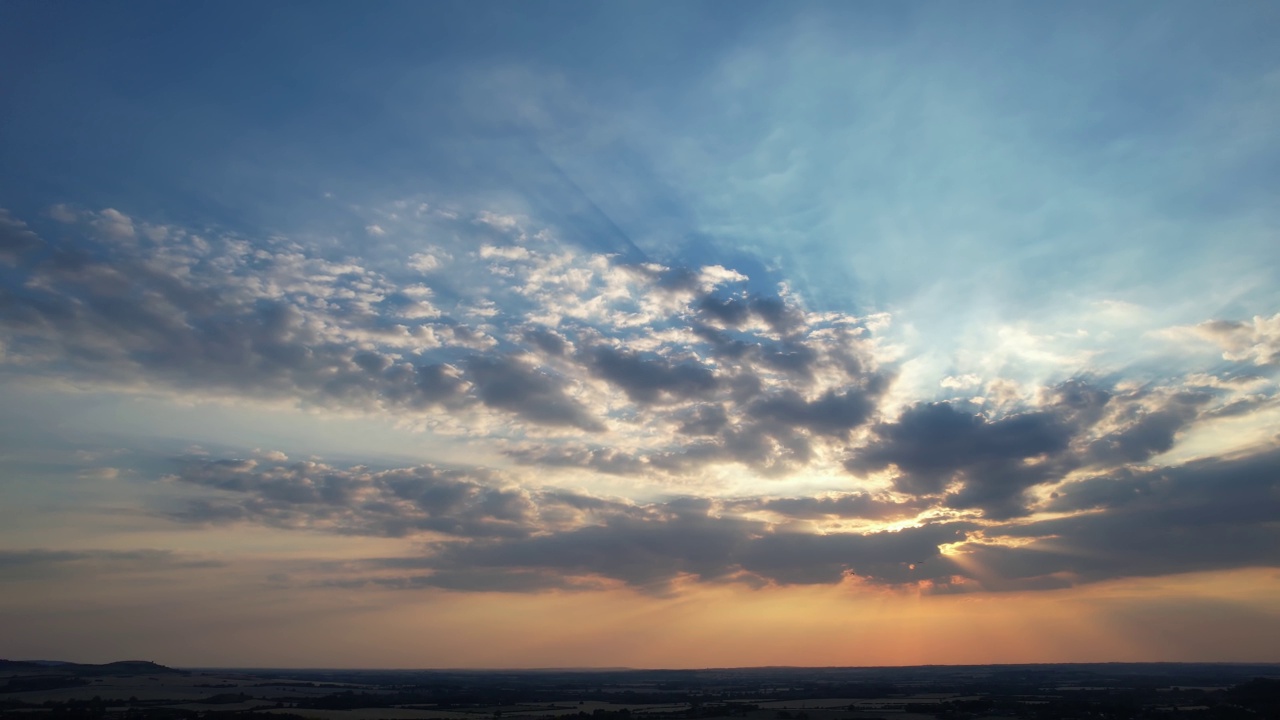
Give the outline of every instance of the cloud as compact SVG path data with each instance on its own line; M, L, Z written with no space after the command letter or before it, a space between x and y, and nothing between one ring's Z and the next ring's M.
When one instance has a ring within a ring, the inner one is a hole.
M1059 453L1065 450L1071 437L1071 428L1050 412L1031 412L1009 416L993 422L947 403L916 405L909 409L895 423L883 423L875 427L876 440L853 457L848 464L852 471L874 471L893 466L897 471L895 485L899 491L912 494L937 495L944 493L954 481L961 480L967 494L984 493L1016 494L1037 483L1053 477L1045 467L1025 464L1026 460Z
M1096 439L1087 449L1088 460L1096 463L1143 462L1154 455L1172 449L1176 433L1197 418L1202 407L1213 398L1208 394L1182 391L1173 393L1161 401L1159 407L1135 414L1129 425Z
M510 246L502 247L490 245L483 245L479 251L479 257L483 259L522 260L530 260L533 256L529 249L519 246Z
M981 385L981 378L974 374L966 374L961 376L947 376L939 381L940 386L949 389L968 389Z
M606 584L586 578L576 578L549 571L515 571L499 574L487 569L458 569L454 570L439 570L426 574L401 575L361 577L352 579L322 581L322 585L353 588L372 586L400 590L411 590L431 588L464 592L489 592L518 593L554 590L567 590L578 591L603 589Z
M444 546L435 561L446 568L489 569L495 573L549 571L573 577L603 577L649 592L668 593L682 578L705 582L733 582L791 584L834 584L853 574L872 582L898 582L910 579L902 572L910 562L938 557L940 544L962 540L965 524L928 525L896 532L815 534L776 531L764 522L737 517L713 515L709 503L691 500L650 510L645 516L617 515L600 524L557 534L536 536L520 542L480 543Z
M583 468L618 474L633 474L653 472L681 475L712 464L740 464L769 475L784 473L813 462L817 447L840 447L848 440L850 431L864 424L874 412L881 381L873 377L867 387L825 392L811 399L789 388L766 394L758 376L741 375L723 384L691 366L666 365L659 361L638 361L653 363L623 380L633 389L627 396L643 406L676 404L679 409L667 411L659 421L672 428L662 434L660 447L604 448L570 442L551 447L533 444L506 452L521 463ZM697 402L713 394L722 394L721 403Z
M739 329L756 320L773 333L784 336L804 331L805 315L780 297L755 294L739 294L726 297L709 293L699 298L696 307L703 320L716 327ZM704 278L710 278L720 282L730 281L738 282L747 279L743 276L728 276L718 273L707 275L704 268Z
M98 213L93 225L107 236L115 240L126 240L135 238L135 230L132 218L114 209L108 208Z
M363 467L339 468L312 461L271 465L254 460L212 460L186 457L168 480L220 491L217 495L198 499L171 516L183 523L212 524L245 521L285 528L320 530L344 534L396 537L427 533L473 538L530 534L544 526L533 494L512 486L496 487L481 481L490 479L481 471L466 472L425 466L375 472ZM550 514L562 513L572 505L553 497L542 499Z
M79 479L96 480L113 480L119 477L121 472L119 468L111 467L99 467L82 471L78 475Z
M102 576L162 573L177 570L191 570L221 567L223 563L216 560L180 554L164 550L146 549L120 551L116 550L53 550L36 548L0 550L0 582L44 581L51 579L67 578L83 580Z
M422 252L411 255L407 263L408 267L423 273L428 273L440 269L448 259L448 255L437 249L435 252Z
M867 581L884 584L918 582L925 574L913 572L911 565L935 564L942 559L940 546L964 540L972 525L967 523L939 522L900 530L868 533L775 533L761 537L746 548L741 562L744 569L778 584L833 584L841 581L846 574L856 575Z
M553 381L533 371L512 375L520 368L504 356L474 358L468 363L423 362L423 352L439 347L457 350L489 349L496 343L481 330L441 316L413 286L399 286L385 276L351 261L332 261L310 256L286 241L268 241L256 248L232 236L210 239L188 234L180 244L159 245L144 237L135 245L93 247L92 238L55 248L54 255L33 264L22 286L2 288L6 303L0 321L8 347L7 359L31 373L52 372L116 384L156 385L193 391L232 390L248 397L294 399L321 405L392 411L414 411L436 403L458 410L477 405L510 410L523 419L584 427L598 425L559 393ZM6 217L3 249L16 261L18 252L31 261L39 238ZM117 227L123 223L120 213L104 211L90 221L94 226ZM474 377L458 378L457 369L469 370Z
M613 432L614 458L634 457L627 470L657 475L732 462L773 474L806 464L870 419L890 377L861 318L839 313L812 314L784 290L736 295L744 318L713 329L700 319L728 287L747 282L746 275L723 266L670 267L578 252L516 215L431 216L456 242L409 254L410 276L395 262L381 267L351 257L331 257L286 237L254 238L169 227L164 234L134 233L129 242L104 242L102 231L119 241L134 221L115 210L77 214L70 235L42 253L38 236L10 221L9 256L21 263L20 282L1 286L0 332L8 368L31 375L67 378L89 385L293 403L306 407L392 415L431 425L439 432L538 440L542 448L527 447L514 455L524 462L563 466L573 458L599 466L598 454L573 439L574 434ZM505 244L482 243L478 252L467 250L468 240L496 229L505 233ZM448 260L451 273L435 274ZM388 248L398 242L388 229Z
M431 540L425 555L380 563L378 567L429 570L434 574L376 582L406 587L428 586L519 591L554 587L595 586L590 578L612 579L647 591L666 592L683 576L702 580L792 583L832 583L853 572L875 582L903 582L898 565L938 556L940 544L961 540L971 524L938 523L892 532L813 534L783 530L790 520L824 515L891 518L909 515L912 503L875 499L860 494L819 500L754 498L722 503L692 496L644 505L551 489L529 490L502 483L502 476L483 470L445 470L430 466L374 471L362 467L340 468L316 462L281 464L249 459L222 460L186 457L168 480L205 488L216 494L195 499L170 518L186 523L248 522L282 528L391 537L417 537ZM775 513L781 523L749 517L762 509Z
M853 473L867 473L892 468L896 490L913 495L942 496L949 507L981 510L989 517L1005 517L1028 513L1036 501L1026 493L1035 486L1055 484L1081 468L1109 468L1128 463L1139 463L1171 448L1177 433L1197 420L1212 397L1204 393L1173 389L1128 391L1120 394L1077 380L1054 387L1040 409L1010 413L992 420L953 402L917 404L907 409L895 422L882 422L873 427L873 441L850 455L845 466Z
M521 464L551 467L575 467L608 474L625 475L637 474L646 471L648 467L646 459L633 453L612 448L590 448L581 446L557 447L541 446L509 449L506 454Z
M1118 576L1141 564L1160 572L1275 564L1272 555L1234 544L1270 541L1271 527L1255 519L1274 504L1274 485L1264 482L1274 454L1162 467L1183 434L1214 418L1238 418L1274 406L1275 387L1266 372L1270 320L1195 326L1247 367L1212 376L1201 372L1137 383L1087 375L1043 387L964 375L929 383L930 388L1001 396L999 402L912 397L897 384L904 365L882 336L886 318L810 310L787 287L719 265L670 265L580 251L521 215L480 213L432 214L429 228L389 223L381 240L393 257L357 259L286 237L246 239L235 234L156 226L106 211L75 213L55 242L0 214L0 340L5 371L19 378L69 380L84 387L288 403L314 410L369 414L466 437L512 464L505 470L430 464L389 469L290 461L284 454L255 451L248 459L184 458L168 479L196 495L179 508L155 507L154 512L186 525L248 524L416 542L402 567L372 566L328 579L339 584L523 591L624 585L656 593L676 592L682 583L813 584L848 582L927 587L939 591L1052 587ZM1187 520L1208 542L1181 564L1152 557L1158 544L1183 542L1158 524L1197 510L1223 521ZM100 476L140 474L114 461ZM594 495L600 487L623 488L634 497ZM1106 554L1103 540L1130 544L1104 561ZM1215 472L1230 487L1208 493ZM424 250L419 235L441 240Z
M592 432L604 430L603 423L591 416L586 407L569 397L566 392L567 384L563 379L509 357L474 357L466 365L469 377L473 379L482 402L488 406L511 411L520 417L540 424L569 426Z
M717 388L718 381L712 370L693 360L674 363L659 357L648 357L608 347L598 347L591 352L587 364L594 374L623 389L629 399L639 404L653 404L667 402L679 402L706 397Z
M1252 363L1261 366L1269 366L1280 364L1280 312L1270 317L1255 316L1249 321L1215 320L1180 330L1218 345L1223 351L1223 358L1227 360Z
M48 211L49 216L55 220L62 223L73 223L77 221L78 215L76 211L65 204L55 204L50 207Z
M794 391L784 391L755 399L748 408L749 415L762 423L795 428L804 428L818 434L846 437L848 431L864 423L875 409L875 396L880 388L878 382L873 382L869 388L838 392L828 391L810 401Z
M903 499L879 496L866 492L849 493L812 497L763 498L740 502L732 507L741 511L771 511L784 518L806 520L837 519L897 520L914 517L933 506L934 502L926 498L910 497Z
M248 522L282 528L415 539L419 554L358 563L331 577L336 584L520 592L554 589L593 589L608 581L659 594L676 592L682 582L766 584L837 584L852 578L867 584L920 587L930 592L1045 589L1131 576L1280 565L1275 519L1280 513L1280 451L1273 448L1231 460L1209 459L1172 467L1115 471L1063 483L1042 508L1050 514L1010 523L998 517L957 519L941 511L948 499L888 493L851 492L812 497L758 496L718 499L687 496L643 503L548 488L521 488L496 471L425 466L377 471L312 462L286 464L247 460L184 459L169 480L204 488L209 492L170 517L184 523Z
M991 539L1016 538L1021 542L1013 546L976 544L965 548L969 561L994 585L1056 575L1078 583L1130 576L1154 576L1208 570L1280 566L1280 528L1274 520L1280 516L1280 451L1275 448L1236 459L1211 458L1176 467L1111 473L1068 484L1048 506L1052 511L1075 513L1066 517L989 528L983 533Z
M38 236L27 227L26 223L12 217L7 211L0 209L0 264L16 265L20 258L29 254L40 247L42 243Z

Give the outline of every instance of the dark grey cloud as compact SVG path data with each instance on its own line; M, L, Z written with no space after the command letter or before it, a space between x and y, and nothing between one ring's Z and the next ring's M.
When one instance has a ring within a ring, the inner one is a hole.
M326 532L415 537L428 540L420 555L366 561L334 581L343 584L514 592L598 587L601 580L621 583L651 593L669 593L683 581L764 584L833 584L851 576L876 584L928 583L933 592L1029 590L1056 588L1123 577L1280 565L1280 448L1230 460L1210 459L1164 469L1124 469L1063 485L1045 508L1058 516L1015 522L930 518L948 498L875 495L858 492L819 497L754 497L720 500L684 496L644 505L558 490L522 490L502 485L492 473L419 467L374 472L363 468L339 469L316 463L262 465L248 460L187 460L174 479L216 492L190 505L181 520L236 521ZM801 522L912 520L917 525L870 532L807 532Z
M725 296L714 293L708 293L701 296L694 305L702 319L715 325L733 328L740 328L753 318L764 322L773 332L786 336L800 332L806 325L803 312L776 295L740 294Z
M547 526L535 498L522 489L495 487L482 471L463 472L426 466L374 472L365 468L337 468L313 461L271 466L252 460L215 460L184 458L171 479L224 492L216 497L197 499L170 517L182 522L211 523L249 521L278 527L322 530L336 533L399 537L424 533L439 533L463 537L526 536ZM555 505L555 500L543 499L544 504Z
M619 475L630 475L644 472L649 466L644 458L634 453L614 448L593 448L578 446L539 446L507 450L505 454L524 465L538 465L552 467L570 467L587 469L603 473Z
M25 223L12 217L6 210L0 209L0 265L16 265L21 257L27 256L40 247L42 243L38 236L27 227Z
M555 332L545 328L529 328L522 333L522 339L531 346L535 347L552 356L563 356L569 351L569 344L565 337Z
M254 241L151 227L105 211L67 240L47 243L4 214L0 220L0 340L10 372L256 398L418 417L446 414L460 432L501 432L507 455L520 465L687 479L706 465L735 463L762 476L783 476L838 453L854 474L890 471L892 490L806 497L684 498L638 503L560 490L520 488L499 472L429 466L388 470L240 460L186 459L172 477L197 497L167 515L184 523L249 523L322 532L408 538L428 543L420 556L336 580L385 586L524 591L618 583L663 593L682 582L834 583L851 574L875 584L929 581L942 590L1040 588L1132 575L1275 564L1275 454L1150 469L1196 421L1269 403L1267 395L1242 399L1219 387L1122 389L1080 379L1050 389L1032 408L984 414L959 401L913 405L893 419L880 407L895 370L882 365L866 324L848 315L810 313L783 292L741 292L743 277L723 268L665 268L507 244L473 268L406 279L275 239ZM1208 325L1198 329L1246 367L1273 363L1274 318ZM894 532L801 532L810 529L864 528L888 519L907 526ZM104 558L46 556L43 567L108 563ZM453 278L451 306L433 285ZM10 566L36 567L40 558L13 556ZM941 551L961 542L969 563ZM1071 515L1037 520L1038 509Z
M988 539L1018 538L1018 546L971 544L964 549L975 566L981 568L986 589L1019 589L1052 582L1075 584L1133 576L1150 576L1252 567L1280 567L1280 450L1273 449L1234 459L1209 458L1173 468L1121 471L1068 484L1058 492L1048 509L1077 514L1035 522L993 526L983 530Z
M317 262L300 269L286 267L297 260L280 251L270 267L256 267L267 260L246 261L231 247L200 253L192 247L90 245L57 247L33 264L21 287L7 286L0 301L0 324L13 364L35 371L129 384L158 384L180 389L227 390L251 396L374 406L392 401L407 410L420 409L451 393L435 384L415 384L413 364L362 348L356 337L371 336L412 342L413 328L384 326L366 316L365 303L375 302L377 291L360 289L364 280ZM292 283L307 287L292 295L272 286ZM329 276L307 277L305 271L320 272L330 267Z
M982 416L959 409L949 403L921 404L909 409L894 423L884 423L876 427L877 442L859 452L850 465L855 469L878 470L893 464L902 473L895 482L901 491L919 494L940 494L959 471L990 472L1032 457L1064 450L1071 436L1071 428L1062 424L1056 416L1045 412L1025 413L990 422Z
M980 509L987 517L1000 518L1023 514L1031 510L1027 491L1036 486L1059 482L1074 470L1091 467L1104 468L1144 461L1172 447L1176 434L1196 420L1212 395L1179 391L1159 394L1144 389L1119 395L1075 379L1054 389L1049 402L1039 409L1017 413L993 420L951 402L920 404L909 408L894 422L882 422L873 427L874 440L854 452L845 465L854 474L895 468L895 488L911 495L944 496L945 505L958 509Z
M728 415L723 405L713 404L700 404L692 407L677 416L680 422L678 432L685 435L700 436L710 436L718 434L728 424Z
M1133 421L1125 428L1102 437L1093 442L1087 450L1088 457L1092 462L1109 463L1140 462L1172 448L1176 433L1191 423L1200 413L1201 408L1213 398L1207 393L1179 392L1164 401L1159 410L1143 413L1131 409L1128 419Z
M1124 469L1067 484L1060 488L1048 509L1055 511L1100 510L1148 513L1161 512L1164 519L1175 520L1181 525L1201 525L1257 522L1280 517L1274 510L1280 506L1280 449L1268 449L1256 453L1233 458L1207 458L1170 468Z
M736 335L699 323L690 326L694 334L709 345L710 355L715 358L749 363L761 368L780 372L793 376L796 380L804 382L812 380L814 369L823 358L820 352L802 340L793 337L780 341L743 334ZM854 368L849 374L854 376L861 375L861 364L855 362ZM843 356L836 357L843 362Z
M751 342L735 337L724 331L699 323L694 323L689 327L695 336L709 345L713 357L735 360L741 359L751 354L759 351L760 343Z
M413 386L425 401L447 405L463 402L466 384L461 372L454 366L442 363L420 365L413 369ZM400 382L395 382L396 387L400 387Z
M767 323L773 331L786 336L800 331L804 325L804 316L798 309L778 296L770 296L756 295L751 298L750 306L753 313Z
M783 391L759 398L748 406L747 413L750 417L763 423L790 428L803 428L817 434L845 438L850 430L864 423L876 408L876 398L881 388L878 382L867 388L847 389L839 392L829 391L814 399L808 400L795 391Z
M696 308L704 317L721 325L737 328L744 324L752 315L747 298L743 296L721 297L709 294L700 298L696 304Z
M812 520L827 518L880 520L892 520L914 517L936 503L928 498L915 498L897 499L876 496L865 492L854 492L828 496L769 498L741 501L732 507L740 511L763 510L772 511L789 518Z
M757 423L722 430L717 436L706 436L656 451L628 451L579 445L535 446L508 450L507 454L523 464L538 464L556 467L576 467L614 474L635 474L653 471L675 475L685 474L714 463L738 463L768 475L779 475L811 462L813 449L810 439L805 433L781 425L769 426Z
M338 578L344 584L516 591L595 586L602 577L651 592L668 592L684 576L707 582L804 584L838 582L850 572L873 582L907 582L917 579L902 568L939 555L939 544L960 541L973 524L938 523L892 532L809 535L785 530L790 520L829 517L907 517L913 504L856 494L831 498L756 498L719 502L691 496L642 505L556 490L529 491L499 485L493 475L482 471L444 470L429 466L379 471L362 468L338 468L314 462L264 464L255 460L186 458L170 480L208 489L214 494L194 500L170 517L181 522L249 522L282 528L395 537L447 538L431 542L422 556L366 561L355 577ZM763 509L783 516L780 524L743 516Z
M834 584L853 574L875 583L900 583L922 579L909 566L940 557L939 545L962 540L973 525L956 523L930 525L893 532L816 534L779 531L764 522L712 514L692 503L687 508L664 507L645 516L616 515L603 524L517 542L478 543L444 546L434 560L446 568L488 569L495 574L552 571L576 577L595 576L615 580L648 592L667 593L681 577L699 581L792 584Z
M555 450L539 448L521 450L515 456L525 463L545 461L547 465L584 467L615 473L656 471L681 474L712 463L739 463L768 474L782 474L812 462L815 442L840 442L848 439L851 431L867 423L876 411L880 397L889 384L888 374L866 370L864 364L802 341L789 341L804 367L779 367L758 344L731 365L712 366L598 348L591 351L594 372L622 386L630 399L642 406L653 405L674 406L660 419L665 422L675 421L675 433L669 445L661 449L612 453L610 463L602 466L600 453L593 448L571 445ZM801 393L797 388L808 389L808 367L820 361L844 374L842 386L817 393ZM637 420L652 423L659 418L642 415ZM777 382L779 368L786 381Z
M906 411L897 423L877 425L875 442L855 455L846 465L857 473L894 466L899 473L894 482L900 492L916 495L942 495L952 483L961 482L961 489L949 492L946 503L956 508L981 508L989 517L1018 514L1026 509L1021 495L1031 486L1060 478L1071 462L1060 457L1072 437L1072 428L1051 412L1023 413L992 422L946 403L920 405ZM1029 465L1026 460L1041 458L1041 462Z
M850 431L867 421L874 410L877 396L873 389L853 388L839 393L827 392L814 399L807 399L792 390L756 396L748 402L704 403L689 405L669 417L676 421L675 442L659 450L634 451L593 447L578 444L542 445L511 450L507 453L522 463L566 467L578 467L616 474L633 474L654 471L670 473L684 473L712 463L740 463L763 473L775 475L787 472L812 462L816 437L838 442L847 439Z
M712 370L694 360L675 362L656 356L646 356L609 347L597 347L588 353L587 365L594 374L620 387L633 402L648 404L683 401L707 397L717 389L718 382Z
M604 429L603 424L591 415L587 408L567 395L565 380L546 371L525 364L508 357L475 356L466 363L468 374L475 384L481 401L488 406L509 411L522 418L538 424L575 427L587 431L599 431Z
M495 573L522 572L530 569L547 570L569 575L593 575L621 581L635 587L664 592L675 579L687 574L704 581L722 578L735 570L733 559L739 546L746 542L751 531L760 529L759 524L743 520L713 518L706 515L685 512L654 517L615 516L605 523L556 534L536 537L517 543L477 543L442 547L438 556L439 566L447 570L486 568Z
M353 579L323 581L320 585L352 588L377 587L400 590L438 589L472 593L480 592L524 593L557 590L581 591L602 589L604 584L594 579L570 577L556 572L541 570L527 570L496 573L487 569L462 569L458 570L440 570L421 574L364 577Z
M1207 418L1240 417L1246 416L1258 411L1274 407L1280 404L1280 399L1273 397L1259 394L1238 399L1203 414Z
M155 549L117 550L94 550L90 549L58 550L34 548L0 550L0 582L59 579L87 579L94 576L187 569L204 569L224 566L223 562Z
M820 359L819 353L809 346L800 342L789 341L761 347L760 361L765 367L806 379L810 379L814 367Z
M754 293L715 300L718 287L742 280L731 270L629 265L513 247L489 254L483 295L464 293L475 268L403 281L347 258L327 258L283 238L252 240L145 225L115 211L79 214L64 239L37 253L41 241L15 221L6 224L6 251L22 254L19 282L0 285L0 333L8 366L28 372L124 386L157 386L185 392L290 400L307 405L420 416L443 410L460 418L447 426L463 433L494 425L474 421L491 411L506 415L518 433L523 425L602 433L612 421L667 429L680 422L648 463L635 448L619 450L639 459L626 468L612 461L612 473L734 461L776 472L811 461L814 438L840 439L871 415L888 376L878 371L852 317L816 319L785 296ZM562 466L577 456L584 467L601 466L599 454L568 446L561 452L524 452L520 460ZM697 318L708 313L733 316L725 303L741 305L742 321L729 339ZM445 294L454 299L453 313L430 304ZM419 283L449 281L443 292Z
M941 558L940 545L962 541L975 526L968 523L940 522L891 532L814 534L804 533L772 533L761 537L747 546L741 560L743 569L780 584L827 584L839 582L847 573L874 582L888 584L911 582L925 578L924 564Z
M456 409L474 404L467 380L449 363L416 361L404 351L439 345L437 331L458 335L460 326L397 316L404 299L385 278L350 263L305 256L288 244L255 248L231 237L211 241L190 236L182 240L148 241L140 237L119 245L80 238L77 244L63 244L40 256L32 256L23 283L0 289L0 326L12 361L28 369L127 384L158 384L180 389L233 391L250 396L416 412L437 404ZM566 416L553 408L546 416L559 423ZM463 348L478 335L464 328Z

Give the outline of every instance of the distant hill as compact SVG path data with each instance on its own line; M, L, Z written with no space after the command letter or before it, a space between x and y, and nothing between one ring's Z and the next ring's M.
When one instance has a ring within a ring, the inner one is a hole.
M61 676L79 677L157 675L164 674L171 675L187 673L154 662L135 660L119 661L102 664L87 664L59 661L42 660L16 661L0 659L0 673L11 675L19 674L26 675Z

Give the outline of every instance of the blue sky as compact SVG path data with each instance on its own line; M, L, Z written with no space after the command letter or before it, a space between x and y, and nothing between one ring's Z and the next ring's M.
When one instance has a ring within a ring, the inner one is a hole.
M589 602L601 618L705 596L746 616L765 603L779 633L789 593L821 592L830 608L909 596L927 599L904 623L963 617L945 597L975 594L1041 613L1045 597L1067 597L1093 627L1112 622L1090 596L1129 581L1194 615L1190 578L1226 573L1240 598L1276 583L1277 365L1280 361L1280 51L1274 42L1280 11L1269 5L701 3L507 3L4 5L0 15L0 179L0 462L4 471L0 566L16 569L6 613L28 614L65 588L99 587L84 601L135 630L127 585L139 577L170 583L175 616L267 623L291 640L307 623L270 614L299 603L362 632L353 604L376 603L385 616L485 602L491 614ZM1094 654L993 643L990 657L955 652L897 658L909 662L1028 659L1274 659L1263 642L1280 632L1275 606L1241 601L1240 617L1262 617L1254 644L1109 647ZM552 653L531 639L520 664L681 664L686 649L673 642L667 654ZM193 663L297 662L264 646L191 654L156 640L136 650ZM18 648L35 655L111 656L121 636L97 628L80 647L48 641L34 622ZM240 615L199 601L210 576L232 594L269 586L264 601ZM313 649L335 665L390 663L337 642ZM699 658L722 664L742 655L723 637ZM891 661L825 649L814 655L838 663ZM401 647L401 663L449 664ZM480 619L457 642L488 633Z

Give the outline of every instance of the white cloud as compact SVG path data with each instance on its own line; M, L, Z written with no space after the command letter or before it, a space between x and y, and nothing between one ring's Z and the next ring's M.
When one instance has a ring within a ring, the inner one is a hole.
M1072 345L1074 338L1026 324L997 324L971 346L972 362L947 365L945 358L910 356L902 343L887 343L883 332L893 326L887 312L859 317L833 310L810 311L799 294L783 285L774 295L730 287L748 276L719 264L692 268L639 264L549 240L535 248L494 243L469 220L444 220L432 213L421 230L445 241L408 254L407 266L426 275L403 282L402 265L383 257L387 272L361 258L332 258L301 240L288 237L250 238L167 227L164 239L145 222L134 243L110 247L111 260L72 267L41 266L32 270L27 287L44 294L29 312L48 315L46 322L0 325L6 365L32 375L66 374L86 383L293 404L326 412L374 414L487 443L490 451L530 442L566 451L545 458L575 458L637 473L636 483L738 487L763 478L847 483L843 462L866 441L869 424L955 390L997 417L1026 411L1047 382L1000 372L1008 366L1088 367L1089 354ZM1251 354L1273 328L1274 320L1257 320L1235 352ZM554 237L537 226L505 223L517 235ZM609 455L588 448L607 431ZM121 214L104 213L85 219L94 227ZM132 288L125 302L98 302L117 297L121 287ZM1233 339L1244 325L1216 326ZM562 467L557 472L590 474L591 467Z
M111 238L119 240L131 239L135 237L135 230L132 219L128 216L112 208L108 208L97 214L97 218L94 222L95 226Z
M76 212L66 204L55 204L49 208L48 213L50 217L59 222L66 223L73 223L78 220L78 216Z
M939 383L942 387L950 389L967 389L980 385L982 381L980 377L974 374L967 374L960 376L946 376Z
M735 270L728 269L720 265L703 266L699 272L699 278L705 291L708 291L722 284L744 282L748 280L747 276Z
M479 256L484 259L490 259L497 258L509 260L528 260L532 255L530 251L526 248L517 246L501 247L489 245L483 245L479 251Z
M416 253L410 256L407 264L410 268L423 273L431 272L441 268L451 257L446 253L439 249L435 249L431 251Z
M520 218L514 215L503 214L486 211L482 211L476 217L476 222L504 231L509 231L516 230L521 224Z
M1251 321L1228 321L1222 320L1203 323L1190 328L1184 328L1193 334L1216 344L1223 350L1223 358L1232 361L1250 362L1256 365L1272 365L1280 362L1280 312L1270 317L1254 316Z

